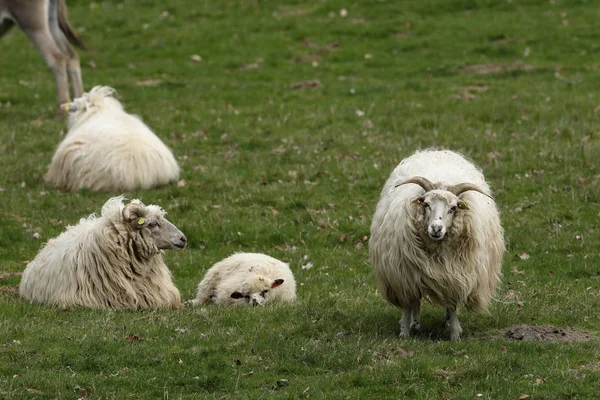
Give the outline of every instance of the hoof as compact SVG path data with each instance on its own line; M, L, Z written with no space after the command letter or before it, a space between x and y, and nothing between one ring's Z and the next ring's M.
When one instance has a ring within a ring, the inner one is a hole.
M451 333L450 336L450 341L456 342L461 340L460 335L460 333Z
M401 338L409 338L410 336L410 329L406 330L401 328L401 330L399 336Z

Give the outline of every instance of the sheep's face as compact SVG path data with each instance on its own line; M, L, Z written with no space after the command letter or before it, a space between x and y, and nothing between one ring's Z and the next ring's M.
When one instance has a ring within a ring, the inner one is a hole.
M181 250L185 248L187 240L184 234L174 225L164 217L165 213L160 207L152 205L146 206L136 199L124 207L122 214L124 221L128 223L133 232L137 232L144 236L150 236L158 249L169 250Z
M252 277L243 284L240 291L236 291L231 294L231 298L240 300L238 304L256 306L262 306L268 301L270 290L283 284L284 280L280 279L271 280L271 279L264 277Z
M434 241L439 241L443 239L452 226L456 215L463 210L468 208L466 203L457 196L445 190L431 190L413 201L419 212L421 217L426 224L428 237Z

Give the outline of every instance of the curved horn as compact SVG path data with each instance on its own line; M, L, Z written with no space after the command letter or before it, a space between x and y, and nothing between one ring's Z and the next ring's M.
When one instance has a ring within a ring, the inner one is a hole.
M464 192L467 191L476 191L488 197L493 199L492 196L485 192L478 186L474 184L470 183L461 183L454 185L450 186L446 189L455 195L458 196Z
M435 189L435 187L433 183L426 178L419 176L415 176L404 181L399 184L395 185L395 187L397 187L406 184L412 183L416 184L420 186L427 192L431 191L431 190Z

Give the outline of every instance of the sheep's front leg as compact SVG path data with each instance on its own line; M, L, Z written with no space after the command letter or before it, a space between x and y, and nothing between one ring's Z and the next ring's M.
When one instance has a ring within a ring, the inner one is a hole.
M450 341L456 341L460 340L460 336L463 331L458 318L456 307L448 307L446 310L446 326L450 333Z
M411 328L418 329L420 328L420 300L415 300L410 302L408 306L403 309L403 313L402 318L400 322L400 337L410 337Z
M420 330L421 327L420 322L420 300L416 300L413 304L411 311L411 317L410 328L416 330Z

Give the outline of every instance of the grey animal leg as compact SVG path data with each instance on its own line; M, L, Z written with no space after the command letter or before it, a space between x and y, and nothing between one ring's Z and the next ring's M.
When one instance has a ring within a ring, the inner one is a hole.
M65 57L66 67L70 78L73 91L73 95L75 98L80 97L83 93L83 87L82 80L79 57L77 53L71 48L65 35L60 26L60 18L57 0L50 0L49 7L48 23L50 32L55 42L62 52ZM64 17L65 22L66 24L66 17Z
M410 333L411 329L420 329L420 300L414 300L409 303L409 305L403 309L403 313L402 318L400 322L400 337L410 337Z
M446 326L450 333L450 341L456 341L460 340L460 336L463 331L458 318L456 307L448 307L446 310Z
M411 310L411 317L410 328L416 330L420 330L421 327L420 322L420 300L416 300L412 305Z

